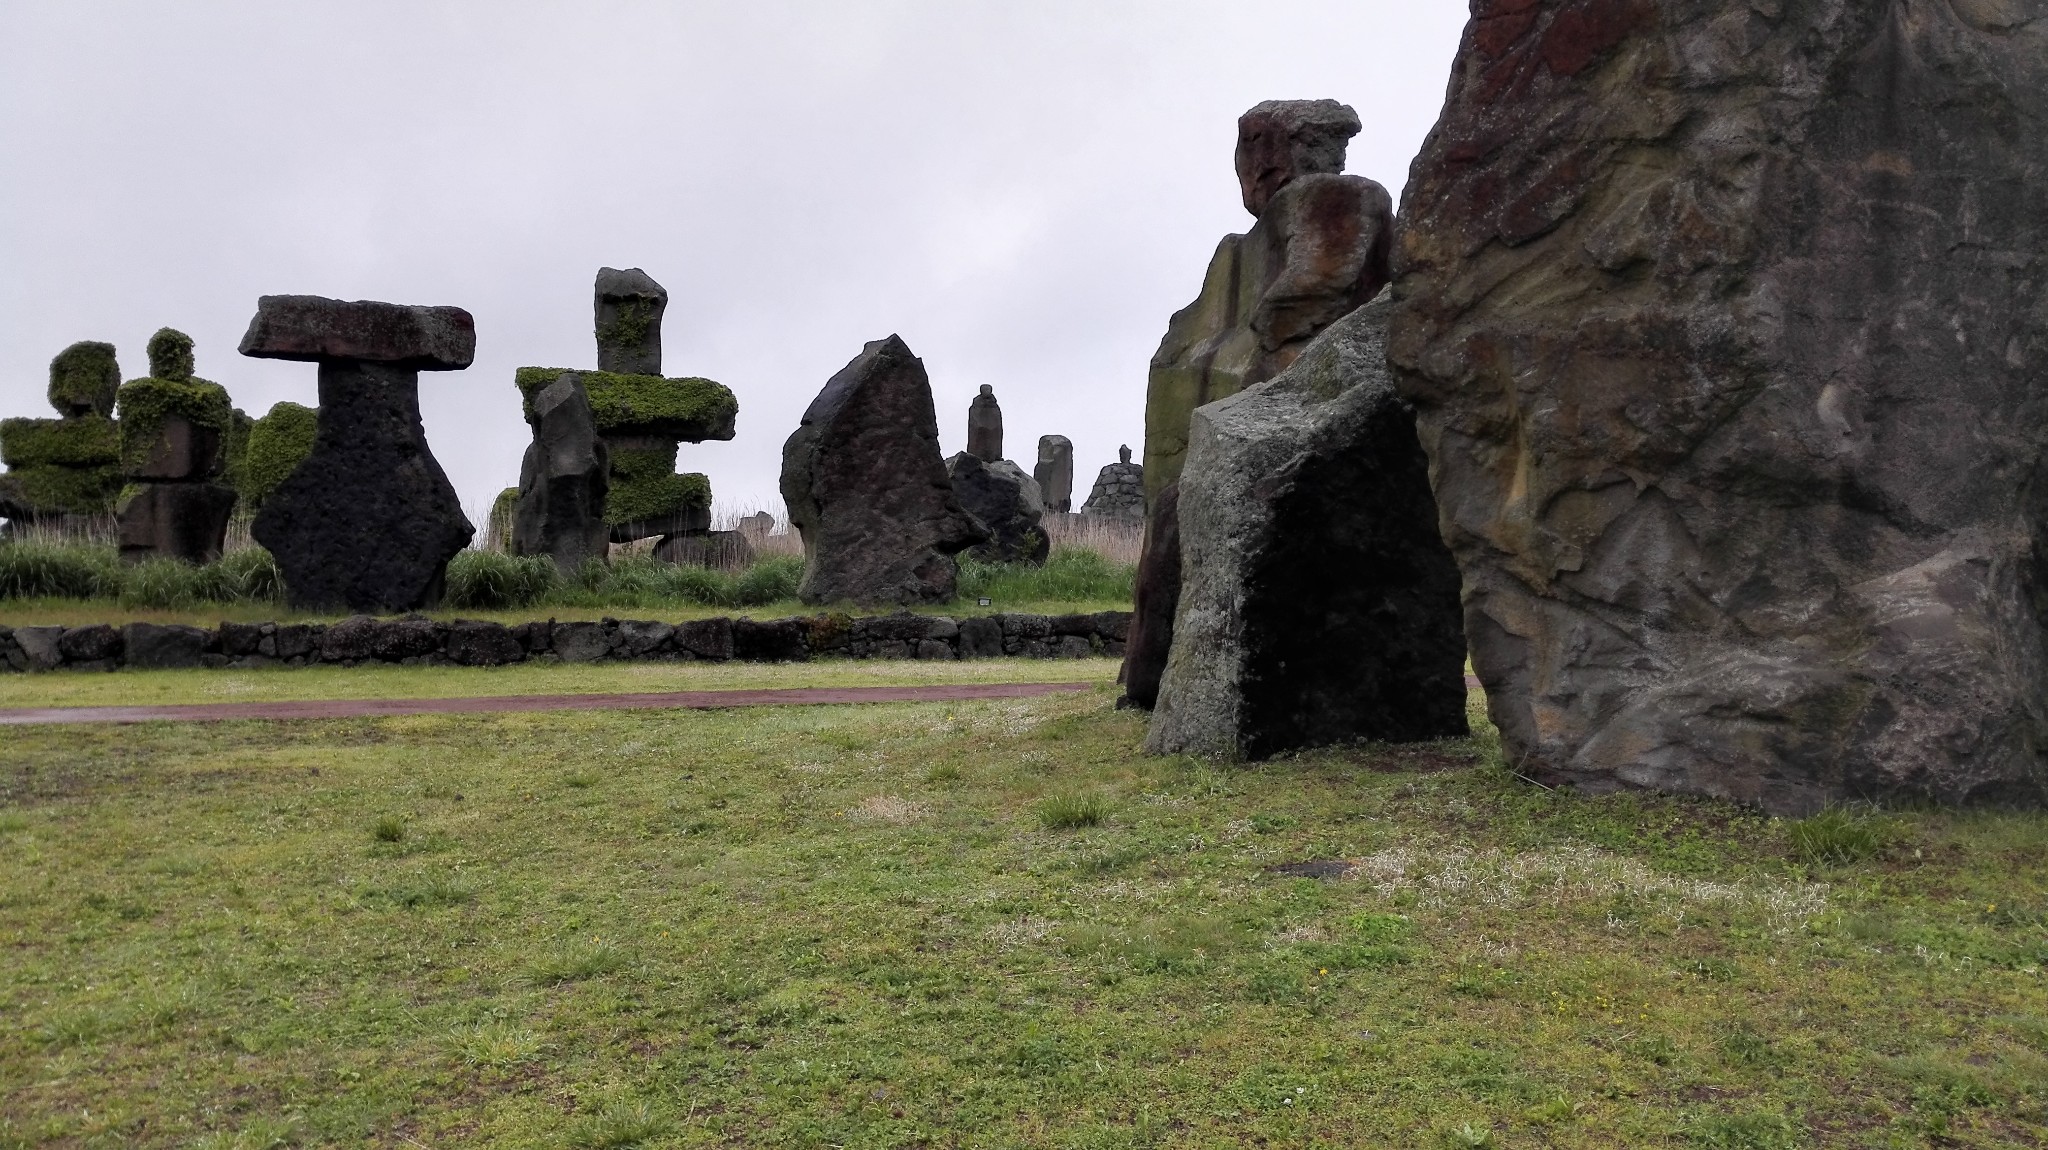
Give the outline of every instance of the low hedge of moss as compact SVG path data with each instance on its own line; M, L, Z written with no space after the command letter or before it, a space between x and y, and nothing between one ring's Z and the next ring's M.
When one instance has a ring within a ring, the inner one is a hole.
M612 526L667 516L688 509L708 508L712 499L708 477L695 473L682 474L668 473L623 482L614 474L607 496L605 522Z
M114 420L102 416L88 415L67 419L12 418L0 421L0 462L11 468L51 465L75 467L93 467L118 463L120 448L118 427Z
M195 425L216 431L224 444L233 426L233 409L228 393L221 385L200 379L172 380L149 377L130 381L118 389L121 465L128 474L138 473L147 461L167 418L182 416ZM212 468L202 469L202 474L215 473L219 467L218 459Z
M291 402L279 402L251 425L240 471L239 491L245 507L253 511L289 477L312 451L317 429L317 410Z
M673 437L682 441L727 440L733 438L738 403L730 389L702 377L672 378L593 371L579 371L600 433L609 434L638 434ZM538 393L571 369L526 367L515 372L515 382L522 395L522 411L530 425L538 423L531 404Z

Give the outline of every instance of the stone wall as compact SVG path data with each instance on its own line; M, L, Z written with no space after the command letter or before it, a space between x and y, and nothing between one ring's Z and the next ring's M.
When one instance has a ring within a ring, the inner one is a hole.
M537 660L568 662L627 661L793 662L822 657L949 660L998 657L1077 658L1098 655L1121 657L1130 619L1128 611L1059 616L1002 614L962 619L902 613L874 618L832 614L769 620L714 618L674 623L608 619L596 622L538 621L514 625L474 620L439 621L417 616L386 618L355 616L336 623L223 623L217 628L156 624L0 627L0 668L11 671L218 668L370 664L495 666Z

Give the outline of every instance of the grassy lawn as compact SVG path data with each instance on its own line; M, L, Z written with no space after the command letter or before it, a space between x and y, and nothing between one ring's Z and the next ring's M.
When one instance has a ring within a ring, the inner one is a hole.
M987 703L8 731L0 770L0 1145L141 1146L1723 1147L2040 1145L2048 1137L2047 838L2039 816L1910 812L1789 825L1707 802L1560 795L1517 781L1493 763L1487 740L1402 749L1364 748L1237 770L1137 754L1142 718L1114 710L1108 685L1083 695ZM454 694L518 683L615 689L629 671L691 676L690 685L809 685L856 667L597 668L432 673ZM160 697L199 697L224 680L335 695L349 676L425 691L430 672L164 675ZM144 676L51 676L8 680L44 702L97 702L100 685ZM1349 860L1320 879L1274 868L1311 860ZM878 669L912 682L932 667L889 663ZM1109 663L1065 664L1107 679Z

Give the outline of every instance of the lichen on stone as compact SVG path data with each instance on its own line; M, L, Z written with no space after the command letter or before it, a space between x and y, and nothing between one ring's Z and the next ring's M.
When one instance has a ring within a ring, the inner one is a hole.
M51 361L48 399L61 416L93 415L112 416L121 379L114 344L96 341L80 341L63 350Z
M250 428L238 486L244 505L253 509L286 480L312 450L317 430L317 410L291 402L281 402L274 405L266 415L254 421Z
M115 464L119 458L119 432L114 420L98 415L88 415L69 419L19 418L0 420L0 462L11 468L50 465L73 467L93 467Z

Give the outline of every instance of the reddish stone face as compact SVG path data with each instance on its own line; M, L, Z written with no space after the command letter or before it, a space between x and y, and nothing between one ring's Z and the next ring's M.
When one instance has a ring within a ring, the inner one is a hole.
M1351 108L1332 100L1266 101L1241 116L1235 162L1245 208L1256 217L1260 216L1278 191L1299 176L1316 173L1342 173L1348 140L1360 130L1361 123Z

